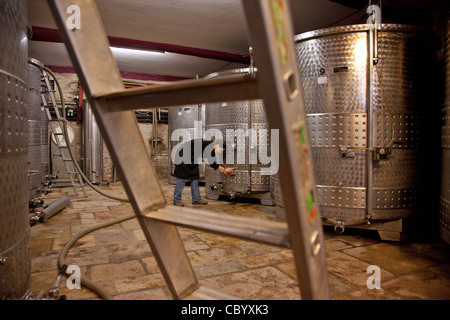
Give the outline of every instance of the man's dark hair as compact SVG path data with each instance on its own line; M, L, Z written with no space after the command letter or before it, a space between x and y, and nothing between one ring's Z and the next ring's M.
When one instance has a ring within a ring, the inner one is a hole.
M216 140L214 136L211 138L211 142L213 142L215 146L216 143L217 144L222 145L220 146L224 149L226 149L226 139L218 139Z

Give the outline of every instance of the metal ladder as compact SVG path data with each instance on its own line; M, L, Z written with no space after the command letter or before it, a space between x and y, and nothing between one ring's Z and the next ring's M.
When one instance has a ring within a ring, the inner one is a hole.
M42 91L41 95L43 106L50 124L52 134L55 138L55 142L60 153L64 167L69 178L72 187L76 196L79 194L77 188L81 188L85 197L87 197L87 194L83 180L80 173L74 163L69 150L70 146L70 142L66 141L65 132L66 120L60 113L53 90L51 86L49 75L45 69L42 69L41 74ZM52 111L56 114L56 119L53 119L51 113ZM46 98L48 93L49 99Z
M250 240L292 248L302 299L330 299L321 218L317 199L309 138L306 126L297 59L295 53L289 4L287 0L243 0L255 61L258 67L257 73L181 81L171 84L125 90L118 68L110 50L108 40L97 8L93 0L48 0L51 9L79 77L85 89L103 136L117 168L134 211L173 297L177 299L225 299L234 297L200 286L177 230L178 225ZM132 109L165 107L212 102L247 100L263 98L271 128L279 128L280 168L278 173L282 184L287 223L235 217L220 213L172 206L167 204L155 171L138 128ZM78 5L81 16L81 28L69 29L66 22L70 15L66 13L69 5Z

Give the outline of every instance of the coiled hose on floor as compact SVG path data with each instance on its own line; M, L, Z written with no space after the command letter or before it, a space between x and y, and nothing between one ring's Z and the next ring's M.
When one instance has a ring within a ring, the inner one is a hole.
M65 258L67 254L70 249L75 243L77 241L84 236L92 232L130 219L136 216L133 214L113 221L102 223L82 231L76 235L67 243L59 254L57 262L58 270L60 270L65 263ZM112 300L112 296L102 287L96 283L89 279L81 277L80 284L99 295L102 299L107 300ZM66 271L66 276L70 276Z
M134 214L108 222L102 223L87 229L75 235L63 248L58 257L57 265L59 271L65 263L65 258L71 247L82 237L94 231L135 218ZM103 192L92 184L84 174L76 161L69 144L67 144L69 153L73 163L85 182L95 191L100 194L111 199L124 202L129 202L129 199L121 198L110 195ZM111 300L112 296L102 287L89 279L81 277L80 284L98 295L105 300ZM65 115L65 105L63 93L59 82L53 72L48 68L44 66L44 70L51 75L54 80L60 96L63 114L64 124L62 130L64 138L68 141L67 137L69 136L67 131ZM66 271L65 276L71 276Z

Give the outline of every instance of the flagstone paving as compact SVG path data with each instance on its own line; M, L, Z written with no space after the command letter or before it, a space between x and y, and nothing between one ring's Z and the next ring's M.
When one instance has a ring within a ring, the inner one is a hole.
M324 227L329 287L332 299L378 300L393 299L450 299L450 246L436 236L403 243L381 241L376 231L352 229L343 234L337 234L330 228ZM220 290L242 299L254 300L265 299L288 300L301 299L292 251L277 247L180 227L179 232L199 282L211 288ZM79 266L83 277L87 277L102 286L117 300L147 300L172 299L163 277L137 220L131 219L90 233L76 242L66 256L66 264ZM95 225L132 215L133 211L129 203L109 199L89 189L87 198L74 195L72 188L59 188L45 197L45 204L49 204L65 194L71 198L70 205L45 223L39 223L31 228L31 246L32 260L31 289L35 292L53 287L57 272L57 260L61 250L70 239L80 232ZM275 214L275 208L241 200L220 200L208 200L208 204L200 208L259 219L281 221ZM66 295L68 300L82 300L99 299L98 295L83 287L79 289L68 289L64 277L61 283L61 293ZM367 282L370 275L366 269L372 264L380 268L380 289L368 289ZM105 192L122 198L127 197L120 182L99 186ZM161 181L166 200L171 203L174 186ZM183 192L183 201L187 207L192 207L190 190L187 186ZM204 196L204 187L200 188Z

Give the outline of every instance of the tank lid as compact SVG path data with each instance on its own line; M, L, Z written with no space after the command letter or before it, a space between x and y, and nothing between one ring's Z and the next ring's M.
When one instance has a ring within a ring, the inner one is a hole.
M43 64L38 60L34 58L29 58L28 61L28 63L32 64L36 66L41 70L43 70L44 66L44 64Z
M233 69L222 71L212 73L205 76L205 78L209 78L227 75L239 74L243 74L250 73L250 68L236 68L238 69ZM257 70L256 66L254 69L254 72L258 71Z
M318 37L334 35L346 33L361 32L366 32L372 29L369 24L357 24L353 25L348 25L321 29L310 31L305 32L294 36L294 41L299 42L312 39ZM381 32L407 32L422 33L428 36L435 36L437 40L437 34L435 34L432 30L427 28L410 25L396 24L381 24Z

